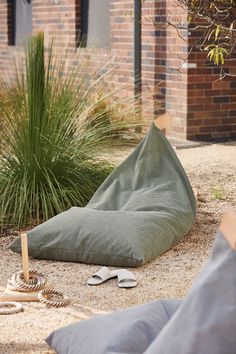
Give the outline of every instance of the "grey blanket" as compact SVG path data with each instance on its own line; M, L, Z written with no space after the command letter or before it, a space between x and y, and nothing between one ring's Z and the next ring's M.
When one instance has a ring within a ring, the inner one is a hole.
M236 253L229 245L221 233L219 232L217 236L210 261L195 283L187 297L167 324L145 352L145 354L170 354L174 353L189 354L236 354Z

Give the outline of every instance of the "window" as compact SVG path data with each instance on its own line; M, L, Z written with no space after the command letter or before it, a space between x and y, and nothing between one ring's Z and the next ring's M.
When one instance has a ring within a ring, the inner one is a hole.
M11 41L13 45L23 45L28 38L32 35L32 1L30 0L13 0L12 3L12 41Z
M109 48L110 46L110 0L82 0L82 37L86 37L86 47Z

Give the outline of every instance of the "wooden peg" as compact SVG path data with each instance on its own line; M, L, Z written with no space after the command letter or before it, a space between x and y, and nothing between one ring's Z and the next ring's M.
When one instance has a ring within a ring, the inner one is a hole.
M158 128L165 133L167 129L171 128L170 127L171 120L170 119L170 118L168 114L163 114L159 116L155 119L155 123Z
M223 234L224 236L228 241L231 247L235 250L236 250L236 212L233 210L229 210L231 209L224 211L223 217L221 221L219 229Z
M38 293L43 289L52 289L53 285L49 283L46 283L43 287L36 291L21 291L13 290L7 285L6 289L1 293L2 288L0 286L0 304L1 302L12 301L21 302L38 301ZM21 238L22 262L23 274L24 280L25 282L29 281L29 268L28 247L28 241L27 234L20 234Z
M29 267L28 250L28 245L27 234L23 233L25 234L21 234L21 240L22 258L22 265L24 280L25 282L29 281Z

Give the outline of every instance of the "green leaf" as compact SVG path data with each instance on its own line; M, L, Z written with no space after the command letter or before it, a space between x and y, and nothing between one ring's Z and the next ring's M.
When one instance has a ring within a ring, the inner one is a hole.
M221 25L218 25L215 30L215 42L217 40L221 31Z
M214 61L216 65L219 65L219 49L217 46L215 49L214 57Z

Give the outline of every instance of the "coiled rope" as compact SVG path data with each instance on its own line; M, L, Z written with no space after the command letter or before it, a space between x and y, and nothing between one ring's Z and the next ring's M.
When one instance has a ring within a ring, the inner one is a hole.
M60 292L54 289L43 289L45 290L41 290L38 294L38 297L39 301L47 305L48 306L57 307L55 308L66 306L69 304L69 298L65 296ZM51 300L50 298L52 295L56 295L58 297L62 299L60 300ZM49 295L49 298L50 299L48 299L43 296L48 295Z
M65 296L60 292L54 289L43 289L47 282L42 273L41 273L33 269L29 271L29 281L24 281L23 271L19 271L13 274L10 280L8 280L8 289L12 291L25 292L31 292L40 290L38 294L38 300L48 306L54 307L58 308L59 307L67 306L70 302L69 298ZM19 312L23 310L22 305L16 302L0 302L0 314L10 314Z
M8 285L9 289L13 291L26 292L30 292L39 290L43 288L47 282L47 281L43 276L43 274L35 270L29 270L29 281L24 281L23 271L19 271L13 274L11 280L8 281Z
M0 302L0 314L3 315L12 314L17 313L23 311L23 307L20 303L14 302Z

